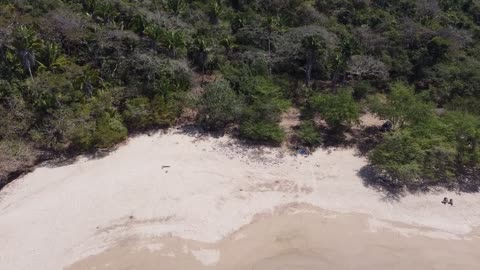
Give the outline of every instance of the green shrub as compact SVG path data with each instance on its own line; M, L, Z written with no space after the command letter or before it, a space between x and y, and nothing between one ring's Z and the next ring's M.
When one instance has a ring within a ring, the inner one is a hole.
M402 83L394 83L391 88L391 89L386 98L380 95L374 96L369 98L369 106L371 110L382 117L391 121L395 127L402 127L413 124L416 124L430 120L432 118L433 112L431 105L426 103L417 95L415 95L414 90L409 86Z
M285 133L277 123L272 123L264 121L253 121L245 121L241 123L240 128L240 135L244 138L255 141L265 143L269 143L280 144L283 140L285 136Z
M358 120L359 114L359 107L355 102L349 90L344 89L335 94L325 94L314 96L311 101L312 109L316 112L320 114L331 128L337 128L343 125L348 125Z
M152 124L151 114L150 107L150 101L145 97L138 97L133 99L127 100L125 104L126 108L123 113L123 117L128 127L135 130L138 129L142 129L147 127Z
M314 121L309 121L303 122L296 133L296 135L301 144L308 146L317 146L321 144L322 142L322 137Z
M406 133L393 133L393 134L386 136L383 142L374 149L369 155L369 159L377 168L386 173L395 181L399 181L402 183L409 183L420 178L421 174L421 165L420 161L422 160L424 153L413 137Z
M428 184L442 182L446 183L453 182L466 176L475 179L480 167L480 119L472 115L456 112L450 112L439 118L433 118L429 121L420 123L414 126L409 126L386 135L384 139L369 155L369 160L376 168L390 176L394 182L404 184Z
M153 124L162 127L167 127L172 125L175 121L176 117L180 114L181 110L178 106L173 100L169 100L165 98L161 95L157 95L152 99L151 104L151 115Z
M95 147L95 136L96 124L94 121L90 121L74 127L72 131L71 138L71 143L72 141L71 147L74 149L86 151L91 150Z
M199 121L206 127L212 129L217 129L225 127L226 125L240 118L242 107L239 97L231 88L228 82L222 80L208 84L206 89L199 101Z
M123 124L119 115L115 114L112 115L108 113L103 114L97 121L95 133L95 147L102 148L106 148L111 147L120 142L126 138L128 134L126 127Z

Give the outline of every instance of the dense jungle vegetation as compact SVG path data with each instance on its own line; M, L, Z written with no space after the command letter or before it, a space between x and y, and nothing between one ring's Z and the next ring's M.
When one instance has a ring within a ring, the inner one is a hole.
M294 143L313 147L325 144L327 134L342 141L342 135L358 122L359 116L366 111L375 113L392 124L391 130L379 132L375 146L366 153L375 170L394 183L413 185L480 183L480 1L474 0L115 0L0 0L0 185L38 161L55 156L77 154L114 146L132 133L171 126L183 121L194 121L209 130L230 132L241 138L258 143L279 144L286 140L286 133L279 124L283 113L293 107L301 110L301 123L295 130Z

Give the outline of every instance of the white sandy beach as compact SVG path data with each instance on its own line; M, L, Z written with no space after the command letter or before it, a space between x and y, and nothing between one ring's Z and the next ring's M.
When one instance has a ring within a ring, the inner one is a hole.
M255 221L262 222L262 216L278 215L278 209L292 204L302 216L306 210L331 218L340 217L338 224L332 221L323 231L343 235L347 228L358 228L358 238L363 231L380 237L387 232L381 243L387 248L392 239L403 238L390 249L406 249L402 245L408 237L422 249L439 245L436 241L453 241L457 244L464 240L465 245L456 250L474 250L466 256L466 265L456 265L456 269L467 269L480 262L479 235L476 227L480 226L480 194L465 194L443 191L420 194L409 194L396 200L365 186L358 172L366 163L365 159L356 155L353 149L328 151L319 150L307 157L291 155L283 150L264 147L245 150L229 137L216 138L187 136L176 129L164 134L144 135L132 139L104 158L95 159L81 158L71 164L62 166L43 166L15 181L0 192L0 270L63 269L75 264L71 269L104 269L91 262L105 262L93 256L90 264L81 261L90 256L108 252L105 258L118 253L113 248L125 243L124 248L146 247L154 251L167 246L173 250L158 256L180 258L173 247L181 241L212 243L228 247L238 229L258 231L244 226ZM204 267L219 267L234 252L220 249L192 250L182 245L182 252L193 256ZM105 269L151 269L133 264ZM443 197L454 198L454 207L439 203ZM268 263L258 269L283 269ZM192 262L181 269L201 269ZM345 215L356 217L346 219L350 225L339 226L344 223ZM308 261L309 257L302 253L299 260ZM167 239L184 239L173 243L167 243ZM118 255L128 259L128 250ZM325 235L311 233L320 238ZM379 269L386 264L378 263ZM331 243L335 248L340 243ZM176 269L167 267L154 269ZM372 244L372 250L379 246ZM301 230L297 223L294 228ZM442 251L437 255L442 259Z

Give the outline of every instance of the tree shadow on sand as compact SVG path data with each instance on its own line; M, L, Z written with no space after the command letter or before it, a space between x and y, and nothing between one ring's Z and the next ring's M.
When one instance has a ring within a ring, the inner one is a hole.
M456 182L425 182L414 184L406 185L402 183L396 183L383 174L379 173L372 165L366 165L360 169L360 170L357 174L362 180L365 187L372 189L384 195L381 201L392 202L399 202L401 198L409 194L422 194L434 192L442 192L446 190L459 193L476 193L480 192L480 181L479 177L471 177L457 180Z
M365 187L372 189L378 192L383 194L382 201L389 202L397 202L406 195L406 190L403 185L398 185L391 182L388 178L383 175L379 174L372 165L367 165L362 167L357 174L362 180Z

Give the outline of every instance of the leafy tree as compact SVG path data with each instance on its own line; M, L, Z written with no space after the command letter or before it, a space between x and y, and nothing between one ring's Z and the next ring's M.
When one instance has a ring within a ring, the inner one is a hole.
M372 111L378 114L378 115L391 121L394 127L402 128L408 125L416 124L431 119L433 111L431 105L423 102L419 96L415 95L414 90L410 87L402 83L396 83L391 86L390 92L385 99L380 96L377 96L370 98L370 107Z
M468 58L466 59L459 59L453 63L439 63L426 72L426 76L431 82L428 90L432 100L440 104L446 103L456 98L467 98L471 99L477 96L478 97L480 93L480 60Z
M359 105L367 105L380 116L395 123L393 131L375 136L378 140L370 155L370 163L392 181L410 184L480 184L478 125L480 101L480 3L470 0L406 0L398 1L376 0L226 0L151 0L147 1L105 0L0 0L0 125L4 128L0 132L0 182L10 173L32 166L42 150L42 158L68 152L74 154L111 146L125 138L127 126L130 132L171 126L176 123L191 95L199 97L192 109L199 112L197 121L209 128L221 128L227 125L238 126L239 137L262 143L280 144L285 134L279 123L283 112L293 103L305 111L305 119L295 133L296 142L313 146L321 143L322 134L310 117L317 114L325 119L335 135L341 136L348 130L341 128L356 122ZM362 137L357 142L371 141L370 132L358 132Z
M467 113L455 112L450 112L445 116L444 121L447 124L448 130L444 132L447 138L450 142L454 143L456 168L463 172L470 169L480 167L480 119Z
M311 104L313 111L319 113L322 118L324 118L328 125L332 128L337 128L343 125L348 125L353 122L357 121L359 116L359 107L355 102L349 90L344 89L335 94L325 94L314 96L312 99Z
M280 23L278 17L274 17L270 16L271 17L267 17L266 22L265 20L264 26L267 30L268 35L267 40L268 38L268 66L269 74L271 74L272 70L271 66L272 58L272 35L277 31L280 26Z
M305 73L305 83L308 87L310 85L312 70L314 66L317 62L320 57L320 55L325 49L325 44L323 41L319 40L316 37L310 36L302 39L302 47L304 51L305 63L304 69Z
M225 127L228 124L238 120L241 114L242 104L239 97L231 88L228 82L222 80L220 81L213 82L207 85L205 91L199 101L199 121L208 128L213 129L217 129Z
M465 113L453 112L439 118L435 118L428 122L423 122L386 135L382 143L375 148L369 155L370 162L380 171L386 174L393 181L398 184L415 185L442 183L450 184L465 178L476 179L475 173L478 173L480 153L478 147L480 140L478 132L480 125L479 119Z
M422 160L424 153L421 148L413 137L407 133L392 133L394 134L387 135L383 142L372 151L369 156L370 162L376 166L378 170L386 173L396 184L403 183L403 184L412 182L419 179L421 175L421 163L418 161Z
M434 37L427 43L428 54L430 58L430 62L432 63L436 63L443 59L446 55L448 51L450 45L448 41L448 40L445 39L440 37Z
M389 78L389 73L388 69L384 63L370 56L355 55L350 58L350 60L348 63L347 71L348 75L354 79L362 79L380 81L385 81Z

